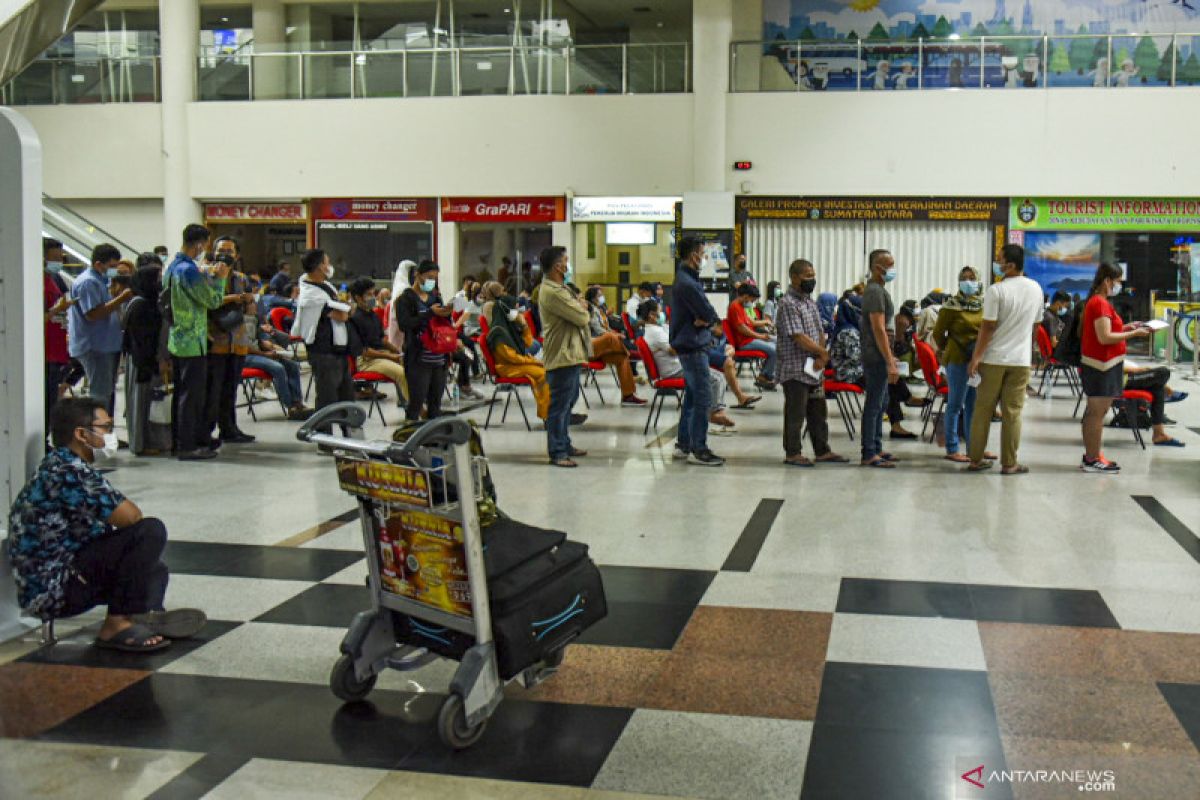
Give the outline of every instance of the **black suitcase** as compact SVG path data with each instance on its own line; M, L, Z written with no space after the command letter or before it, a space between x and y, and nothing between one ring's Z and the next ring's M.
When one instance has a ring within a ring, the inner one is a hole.
M541 529L503 517L484 530L483 541L499 673L506 680L540 661L556 659L559 650L608 614L600 572L588 556L588 546L567 540L563 532ZM458 660L474 642L474 637L397 613L395 623L398 641L429 648L434 653Z

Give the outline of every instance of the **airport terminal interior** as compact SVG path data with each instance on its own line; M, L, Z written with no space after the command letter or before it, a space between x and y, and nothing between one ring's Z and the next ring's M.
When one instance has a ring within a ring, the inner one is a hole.
M1200 9L1166 0L535 0L0 0L0 348L4 512L0 517L0 798L398 798L922 800L1200 797L1200 194L1200 163L1187 144L1200 116Z

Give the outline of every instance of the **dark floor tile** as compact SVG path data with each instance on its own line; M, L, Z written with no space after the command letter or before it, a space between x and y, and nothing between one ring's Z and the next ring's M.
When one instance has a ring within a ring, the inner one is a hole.
M206 755L147 797L147 800L199 800L214 789L249 761L246 756L224 753L211 753Z
M210 620L195 637L173 641L170 647L163 650L144 654L120 652L96 647L94 642L100 623L88 627L61 639L54 645L42 648L21 658L21 662L69 665L74 666L145 670L153 671L159 669L221 636L241 624L237 622Z
M1119 624L1098 591L1090 590L1036 588L984 585L969 585L969 591L976 619L980 621L1007 622L1101 628L1120 628Z
M971 619L974 615L966 584L854 578L843 578L840 587L837 608L837 612L868 614Z
M722 567L722 571L750 572L771 529L784 503L783 499L763 498L759 503L735 544Z
M614 602L641 602L682 605L694 607L699 603L717 573L709 571L677 569L600 565L600 569L607 598L610 604Z
M434 723L442 697L376 690L365 703L343 705L323 686L161 674L155 674L41 736L49 740L220 753L224 757L263 758L387 769L397 769L582 786L589 786L633 712L627 709L506 700L497 709L483 738L470 750L455 754L438 741Z
M816 716L817 723L863 728L873 728L914 733L950 733L970 735L998 736L997 721L986 673L974 671L828 662L825 666Z
M914 732L823 724L819 722L814 726L807 762L801 800L828 800L834 798L870 798L874 800L913 800L917 798L939 799L971 795L966 792L957 795L958 788L973 789L960 775L981 763L987 772L1006 769L1002 746L997 735ZM980 797L1001 799L1013 797L1008 784L989 784Z
M1150 517L1196 561L1200 563L1200 537L1174 515L1156 498L1152 496L1136 496L1132 498Z
M610 594L608 601L608 616L585 632L578 641L585 644L668 650L672 649L685 628L695 609L695 605L688 605L642 602L614 602Z
M0 666L0 737L21 738L33 736L59 724L134 683L148 677L149 672L129 669L95 669L62 665L14 662Z
M1159 683L1158 687L1174 714L1199 751L1200 749L1200 685L1169 683Z
M372 609L371 592L366 586L335 584L319 584L313 586L258 617L253 621L285 624L343 628L347 627L358 612Z
M321 581L361 559L362 553L351 551L331 550L237 544L177 541L169 541L163 558L172 572L182 574L212 575L290 580Z

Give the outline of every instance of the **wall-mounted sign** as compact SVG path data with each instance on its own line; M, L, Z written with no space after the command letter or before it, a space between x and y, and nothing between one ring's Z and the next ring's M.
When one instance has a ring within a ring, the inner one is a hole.
M441 219L446 222L546 223L565 221L565 198L549 196L535 197L453 197L441 198Z
M572 220L577 222L673 222L675 204L680 201L681 197L574 197L572 201Z
M737 199L737 214L740 220L752 219L873 220L950 221L992 221L1003 220L1007 213L1007 200L1002 198L929 197L808 197L744 196Z
M752 161L736 161L733 166L734 170L739 171L744 171L752 169Z
M257 223L303 221L308 220L307 205L303 203L206 203L204 207L205 219L210 222L250 222Z
M377 221L432 221L435 217L435 201L429 198L342 198L338 199L317 199L313 201L313 218L319 220Z
M1200 230L1200 198L1142 198L1120 197L1088 198L1040 198L1013 198L1010 204L1011 226L1014 230L1050 230L1057 231L1080 230L1092 231L1107 230L1142 231L1159 230Z

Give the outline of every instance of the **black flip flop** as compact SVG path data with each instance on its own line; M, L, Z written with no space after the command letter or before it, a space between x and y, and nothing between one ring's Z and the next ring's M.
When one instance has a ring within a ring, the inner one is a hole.
M168 611L162 610L149 612L131 616L132 621L143 625L158 635L171 639L183 639L192 637L201 631L207 622L207 615L199 609L181 608Z
M94 643L97 648L116 650L124 652L139 653L155 652L170 646L171 641L164 637L159 643L149 645L148 640L162 635L156 633L144 624L135 623L110 639L102 639L97 637Z
M892 462L885 459L880 456L877 456L869 461L864 462L860 462L860 466L875 468L895 468L895 464Z

